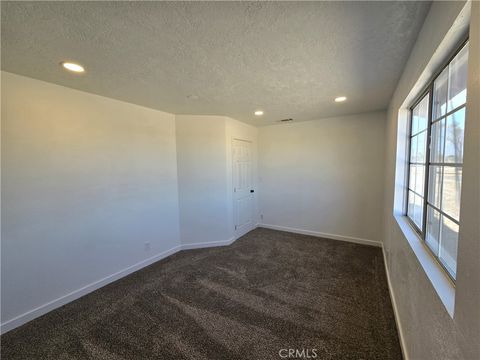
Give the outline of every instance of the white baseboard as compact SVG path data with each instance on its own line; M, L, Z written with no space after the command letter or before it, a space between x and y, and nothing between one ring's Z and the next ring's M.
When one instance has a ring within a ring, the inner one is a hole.
M0 334L3 334L34 319L83 296L143 268L167 257L181 250L185 250L221 246L227 246L233 243L237 239L233 238L224 241L208 242L195 243L178 245L168 250L153 256L117 272L69 293L18 316L5 322L0 325Z
M0 325L0 333L3 334L36 318L77 299L106 285L122 278L151 264L167 257L181 250L181 246L177 244L177 246L139 262L110 275L71 292L67 294L33 309L5 322Z
M382 250L388 286L390 296L394 313L397 330L399 337L402 352L404 360L409 360L409 357L402 328L400 318L398 311L394 293L390 278L385 250L385 249L382 245Z
M182 250L188 250L192 249L205 248L221 246L227 246L233 243L236 239L233 237L229 239L221 241L205 242L196 243L182 244L181 247Z
M205 242L185 244L179 245L135 264L83 287L33 309L5 322L0 325L0 334L3 334L53 310L77 299L85 295L143 268L169 256L181 250L185 250L221 246L228 246L234 242L237 238L233 237L227 240L211 242ZM381 243L376 241L345 236L329 234L274 225L262 224L261 223L256 226L261 227L290 232L321 237L382 247ZM392 302L395 303L392 292ZM394 316L398 317L396 311ZM401 335L401 326L399 331ZM388 268L387 270L387 278L388 276ZM390 282L389 289L391 289ZM396 308L394 304L395 312Z
M337 240L367 245L379 247L382 247L382 243L378 241L360 238L348 236L333 234L325 233L314 231L288 227L261 223L257 226L269 229L277 230L294 233L306 235Z

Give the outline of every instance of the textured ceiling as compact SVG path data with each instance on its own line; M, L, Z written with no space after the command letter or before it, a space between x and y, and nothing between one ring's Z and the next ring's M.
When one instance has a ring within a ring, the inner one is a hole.
M377 110L386 108L430 4L424 2L83 2L2 2L2 69L7 71L173 113L186 114L226 115L256 125L268 124L286 117L297 121ZM67 73L58 65L61 60L74 60L85 66L87 71L83 76ZM340 104L332 102L337 95L348 95L348 101ZM264 109L265 115L261 118L252 116L255 109Z

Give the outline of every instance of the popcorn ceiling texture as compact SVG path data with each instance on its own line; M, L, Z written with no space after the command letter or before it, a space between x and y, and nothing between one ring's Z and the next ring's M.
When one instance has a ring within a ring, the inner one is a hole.
M425 2L90 2L2 2L2 70L177 114L224 115L256 125L268 124L281 119L306 120L386 109L411 48L430 5ZM64 60L78 61L86 67L86 74L79 76L65 72L58 64ZM348 101L342 104L333 103L333 97L347 95ZM262 118L254 117L253 112L259 108L266 110Z
M382 252L380 248L259 228L242 237L230 246L180 252L64 306L1 336L3 359L169 359L279 359L280 349L315 349L319 359L385 360L402 358L386 280Z

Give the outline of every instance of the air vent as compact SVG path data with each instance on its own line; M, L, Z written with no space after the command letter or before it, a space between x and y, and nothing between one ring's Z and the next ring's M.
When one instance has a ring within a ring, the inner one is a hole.
M288 119L284 119L277 121L279 122L283 122L281 123L286 122L290 122L294 120L291 118L286 118Z

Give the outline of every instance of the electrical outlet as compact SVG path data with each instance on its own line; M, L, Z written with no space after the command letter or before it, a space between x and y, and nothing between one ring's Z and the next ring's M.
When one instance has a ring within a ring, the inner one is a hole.
M144 245L144 250L148 252L149 251L151 250L151 246L150 242L145 242Z

